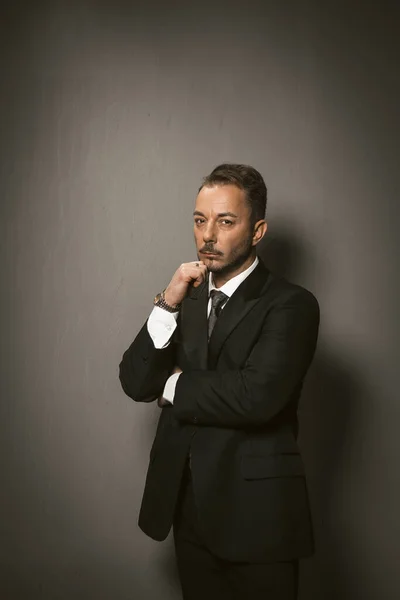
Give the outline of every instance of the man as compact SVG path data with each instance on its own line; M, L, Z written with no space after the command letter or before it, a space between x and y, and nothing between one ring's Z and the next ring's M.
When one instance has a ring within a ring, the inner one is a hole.
M166 289L155 298L153 312L120 362L120 380L125 393L136 401L149 402L157 399L162 411L153 445L138 524L146 534L157 540L164 540L173 526L177 563L185 600L215 599L294 600L297 596L297 575L298 559L313 553L313 539L304 470L297 442L297 407L303 381L315 351L319 322L319 308L316 298L308 291L272 274L256 255L256 247L266 233L265 215L267 192L263 178L254 168L244 165L224 164L217 167L205 178L197 196L194 214L194 233L199 261L181 264Z

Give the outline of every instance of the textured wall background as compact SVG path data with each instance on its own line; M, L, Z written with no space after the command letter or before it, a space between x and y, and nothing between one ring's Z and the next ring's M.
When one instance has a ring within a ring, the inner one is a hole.
M399 125L398 24L394 1L368 7L366 3L270 2L132 2L36 2L29 4L11 2L3 10L1 44L1 371L1 599L80 600L179 599L171 541L160 545L145 537L136 526L149 451L158 413L157 407L136 405L124 395L117 380L120 357L151 310L152 296L166 285L179 262L195 259L190 216L199 180L221 161L248 162L263 172L269 188L269 238L261 252L270 266L312 290L320 300L322 319L319 348L305 388L301 413L301 441L308 470L319 553L302 565L301 600L394 599L399 597L398 557L400 488L399 462L397 214Z

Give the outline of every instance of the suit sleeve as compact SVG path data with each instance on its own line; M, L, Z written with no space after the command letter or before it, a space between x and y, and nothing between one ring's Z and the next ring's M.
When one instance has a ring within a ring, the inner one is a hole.
M177 419L199 425L236 428L266 424L283 409L304 377L312 360L316 346L319 324L319 307L316 299L309 291L303 290L290 297L286 302L271 309L264 321L260 335L245 364L242 368L223 371L219 370L197 370L182 372L176 386L173 409Z
M123 389L126 394L134 400L140 402L150 402L156 400L162 393L165 384L175 364L175 348L174 337L171 341L165 348L157 349L148 331L147 321L130 346L123 354L122 360L119 365L119 378Z

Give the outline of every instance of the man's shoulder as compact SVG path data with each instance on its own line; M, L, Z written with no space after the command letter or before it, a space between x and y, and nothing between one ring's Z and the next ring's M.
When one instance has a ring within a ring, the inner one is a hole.
M312 291L301 285L290 281L283 276L270 272L264 288L263 293L264 299L277 304L300 304L307 303L313 305L319 310L319 304L315 295Z

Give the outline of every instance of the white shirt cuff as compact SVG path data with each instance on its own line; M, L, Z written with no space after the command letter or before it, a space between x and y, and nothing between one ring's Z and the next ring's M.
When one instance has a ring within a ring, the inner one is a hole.
M148 319L147 324L148 332L152 339L156 349L164 348L168 346L173 333L177 326L177 322L178 312L171 313L155 305Z
M172 404L174 400L175 390L178 379L181 374L182 373L175 373L170 376L166 382L163 393L163 399L166 400Z

